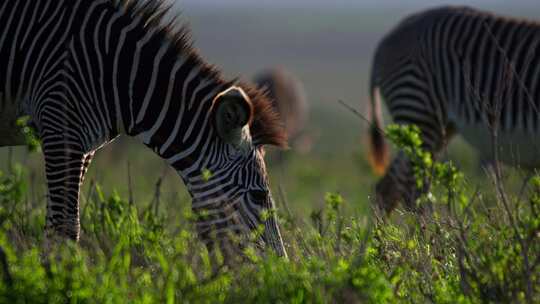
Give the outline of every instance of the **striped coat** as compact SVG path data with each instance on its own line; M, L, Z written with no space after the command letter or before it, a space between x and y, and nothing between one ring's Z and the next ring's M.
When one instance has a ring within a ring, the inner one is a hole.
M270 102L261 92L241 83L224 80L219 71L205 62L192 47L188 29L164 18L168 11L162 1L96 0L5 0L0 3L0 146L23 144L20 130L13 124L18 117L28 114L42 141L48 184L48 198L46 227L47 235L79 239L79 191L87 168L96 150L120 135L134 136L165 160L179 173L193 198L192 206L195 213L205 213L195 224L202 239L211 246L231 241L230 234L246 239L262 225L264 231L255 242L262 247L268 246L281 255L285 253L275 216L263 216L263 211L275 208L269 189L262 149L265 144L285 145L285 135Z

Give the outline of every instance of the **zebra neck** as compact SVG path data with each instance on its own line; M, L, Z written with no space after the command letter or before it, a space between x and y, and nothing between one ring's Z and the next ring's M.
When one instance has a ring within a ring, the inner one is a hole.
M208 77L200 67L192 63L189 58L181 57L170 66L158 61L159 54L151 64L153 71L148 75L145 71L141 71L148 76L138 82L137 76L132 74L130 82L130 101L128 111L129 117L124 120L124 125L127 134L139 137L146 144L159 143L152 140L161 127L170 127L175 126L190 118L194 110L208 112L213 98L219 91L220 86L219 81L212 77ZM140 100L135 99L136 91L145 92ZM133 70L138 69L133 66Z
M153 64L152 78L145 89L146 97L137 107L136 102L132 102L129 108L130 122L127 126L127 133L135 136L155 152L163 158L183 176L182 171L199 162L206 149L210 146L212 127L210 114L213 98L225 87L223 82L208 71L206 66L201 66L196 58L189 56L180 56L172 65L160 63L156 55ZM132 82L131 87L135 87L138 85ZM160 82L152 79L162 79Z
M104 42L101 46L104 51L104 69L112 72L112 80L105 85L110 85L111 92L109 105L117 115L116 132L136 137L175 167L183 168L195 161L195 152L201 152L207 146L212 130L209 117L212 101L216 95L228 85L214 68L206 63L192 48L189 42L187 29L179 29L177 33L170 29L152 21L153 14L143 12L137 7L126 10L118 6L109 21L101 23L103 39L96 39ZM180 160L185 162L179 167ZM92 30L89 35L94 35Z
M413 166L410 160L403 151L400 151L396 157L393 161L387 173L391 179L395 182L395 186L398 191L405 196L409 196L416 184L416 178L413 170Z

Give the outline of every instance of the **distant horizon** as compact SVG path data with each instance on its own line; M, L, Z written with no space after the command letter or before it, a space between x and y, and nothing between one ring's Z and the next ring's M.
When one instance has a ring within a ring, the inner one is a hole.
M327 8L362 7L366 8L387 7L434 6L443 5L493 5L510 4L505 0L413 0L402 1L398 0L334 0L330 1L326 0L232 0L168 0L173 2L178 7L209 7L220 8L241 6L245 8L274 7L281 7L288 8L292 7L319 8ZM529 6L534 4L538 4L537 0L522 0L511 3L512 6Z
M273 13L277 11L284 13L288 10L307 12L336 11L359 12L363 11L368 14L379 11L386 11L401 12L405 14L420 10L443 5L468 6L497 13L515 16L525 17L533 19L537 19L538 6L538 0L521 0L511 2L507 0L409 0L405 1L395 0L334 0L330 1L326 0L167 0L172 3L174 8L188 14L199 12L210 12L215 13L221 11L229 13L233 11L246 11L266 9Z

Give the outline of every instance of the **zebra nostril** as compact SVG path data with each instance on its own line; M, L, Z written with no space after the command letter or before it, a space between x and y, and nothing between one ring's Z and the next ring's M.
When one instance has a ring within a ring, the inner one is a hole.
M257 202L262 202L266 201L268 197L268 193L266 191L258 190L254 190L250 191L250 196Z

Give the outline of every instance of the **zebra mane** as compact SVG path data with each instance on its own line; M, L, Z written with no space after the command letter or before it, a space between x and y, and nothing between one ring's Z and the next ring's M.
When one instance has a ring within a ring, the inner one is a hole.
M267 91L259 90L254 84L240 83L240 86L249 97L254 109L254 116L252 120L250 128L253 140L256 144L269 145L274 145L283 148L288 147L287 140L287 135L284 126L280 117L276 111L268 95Z
M180 54L187 56L195 62L200 67L200 71L207 77L215 80L217 84L222 86L233 85L239 80L225 81L221 75L221 71L215 66L206 62L199 54L194 46L190 28L185 22L181 22L181 13L171 13L172 4L165 0L111 0L117 9L121 9L128 15L135 17L140 17L144 21L145 27L157 29L156 34L161 36L171 42L172 47ZM254 116L251 123L250 129L254 144L265 145L275 145L283 148L287 147L287 136L283 125L279 116L273 107L271 101L264 91L259 90L253 85L241 82L239 85L249 97L254 109Z

